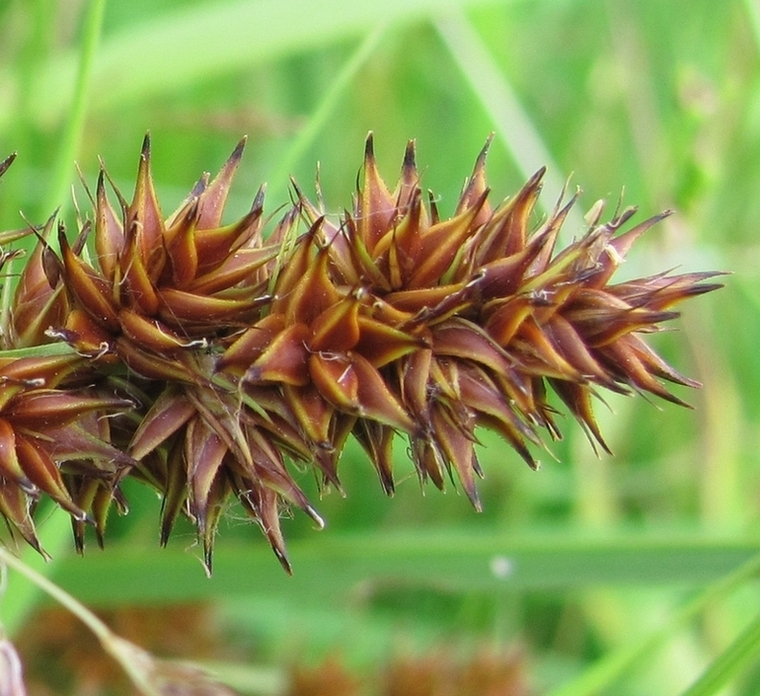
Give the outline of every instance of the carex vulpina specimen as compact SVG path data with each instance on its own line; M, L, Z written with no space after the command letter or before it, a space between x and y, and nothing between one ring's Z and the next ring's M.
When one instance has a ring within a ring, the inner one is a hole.
M353 207L335 217L294 183L293 203L265 235L264 188L255 193L250 211L235 223L222 222L223 211L245 141L241 141L215 179L204 174L174 214L163 216L151 175L149 139L143 144L133 199L128 203L102 168L92 199L93 215L80 221L75 240L58 228L59 256L48 248L53 219L38 234L42 239L22 275L12 309L12 332L19 346L54 345L39 365L23 362L24 378L3 376L16 362L0 362L0 388L9 390L0 403L0 448L13 454L3 461L0 512L33 545L37 542L28 507L43 492L72 514L80 547L85 522L93 521L101 535L109 503L124 505L118 484L126 475L146 482L162 494L161 542L165 544L179 513L195 521L209 570L218 521L234 498L261 527L286 570L290 569L279 521L284 507L295 505L323 524L291 473L288 459L313 466L321 486L340 488L339 457L349 435L363 445L386 493L393 493L392 446L398 434L406 439L419 477L440 487L452 476L477 509L480 505L474 479L482 473L475 450L478 428L493 428L533 468L544 437L560 438L557 412L548 395L553 391L596 444L607 449L591 408L596 391L647 392L683 405L664 383L699 386L670 367L643 339L679 314L672 307L686 298L716 289L715 273L662 274L615 283L612 277L635 241L669 212L629 225L636 210L627 207L603 223L601 203L591 209L584 234L559 250L558 235L577 194L538 223L535 210L544 171L538 171L514 197L492 206L485 170L487 142L448 219L439 211L435 196L422 190L413 142L407 146L398 182L392 190L378 173L370 134ZM43 445L51 427L64 447L53 454ZM111 427L100 426L103 413L117 414ZM76 452L73 443L87 440L92 451ZM104 383L121 385L107 397L101 392ZM104 465L103 455L120 452ZM91 386L82 390L84 372Z

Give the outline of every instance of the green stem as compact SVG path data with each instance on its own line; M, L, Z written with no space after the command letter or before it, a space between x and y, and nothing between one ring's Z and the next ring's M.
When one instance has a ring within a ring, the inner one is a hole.
M51 575L65 556L67 548L71 547L71 524L69 515L56 506L39 527L39 535L42 546L53 559L47 561L31 547L25 547L21 555L25 565L47 575ZM34 609L40 598L40 592L36 586L26 582L21 578L11 577L3 594L2 623L8 635L13 636L20 630L26 618Z
M20 574L82 621L96 636L104 649L118 662L133 682L145 696L160 696L159 692L150 682L145 669L139 669L146 656L140 649L117 636L91 611L71 595L0 546L0 564L10 567Z

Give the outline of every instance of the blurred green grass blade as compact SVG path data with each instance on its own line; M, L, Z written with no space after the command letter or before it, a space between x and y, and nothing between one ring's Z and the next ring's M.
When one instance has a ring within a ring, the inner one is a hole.
M144 23L126 28L104 39L94 70L94 109L136 101L154 94L162 94L210 77L359 35L381 24L418 19L453 8L497 4L496 0L388 0L382 3L357 2L353 0L304 0L288 3L277 0L230 0L226 2L198 4L161 15ZM67 86L72 83L77 56L67 53L54 57L36 87L33 111L40 120L57 119L69 106Z
M65 563L67 549L71 547L71 520L68 514L56 506L45 520L38 525L38 534L43 548L52 556L52 560L47 562L33 549L25 545L19 555L23 563L42 575L49 577L56 571L59 565ZM43 597L42 590L20 574L9 574L8 582L0 599L0 617L4 629L8 635L13 636L23 625L25 619Z
M289 148L270 179L273 183L267 191L271 199L277 200L295 166L317 137L338 104L342 95L360 69L371 56L385 34L386 25L382 24L368 34L346 62L341 70L332 81L329 90L325 93L320 102Z
M697 596L674 613L667 624L652 633L641 641L610 652L595 664L581 673L579 677L547 693L546 696L593 696L617 682L623 675L639 666L645 666L653 654L668 640L683 628L686 623L700 613L711 603L728 595L760 572L760 556L756 552L743 565L713 583Z
M711 696L717 693L733 679L753 664L760 660L760 615L740 635L722 654L718 656L696 682L684 692L681 696Z
M547 194L539 198L538 204L548 214L566 185L561 169L556 163L538 128L524 108L502 71L491 56L483 42L463 12L452 11L445 14L435 22L435 26L445 45L491 119L495 129L526 180L543 166L548 167L544 179ZM568 229L577 230L586 229L581 213L575 208L570 212Z
M242 593L267 593L270 597L287 596L334 598L342 597L361 584L431 586L454 592L487 592L573 588L609 585L703 584L723 576L751 558L760 548L757 540L646 537L625 535L587 540L571 534L516 537L512 535L438 531L429 533L370 533L335 536L322 535L290 542L289 550L295 576L287 578L265 544L232 542L217 545L213 579L206 581L196 554L182 549L147 550L113 545L105 553L64 559L57 570L56 581L87 603L97 604L191 600Z
M745 0L745 4L750 21L751 26L756 45L756 49L760 52L760 5L758 4L758 0Z
M52 179L42 210L52 210L58 206L66 205L70 198L68 188L72 178L73 166L84 130L85 120L91 89L92 73L101 32L105 7L105 0L90 0L85 11L81 43L77 58L77 68L71 104L56 156ZM55 236L49 242L54 248L58 245Z

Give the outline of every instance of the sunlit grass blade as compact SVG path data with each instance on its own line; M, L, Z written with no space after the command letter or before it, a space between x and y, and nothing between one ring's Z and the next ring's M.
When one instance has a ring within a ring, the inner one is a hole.
M736 570L711 584L702 592L675 612L668 623L638 642L607 653L604 657L581 673L578 677L547 693L547 696L592 696L616 683L622 676L638 667L642 667L646 665L654 653L681 630L687 622L704 610L710 603L725 597L760 571L760 555L755 554ZM756 641L757 637L753 635L750 642Z
M755 0L745 0L744 4L746 8L755 41L758 47L760 47L760 8Z
M720 692L722 688L728 685L732 679L740 674L750 666L757 663L760 655L760 617L754 619L751 623L722 654L717 657L696 682L683 692L682 696L710 696Z
M371 31L351 55L340 71L332 81L329 88L322 97L320 103L310 116L288 149L286 154L280 161L277 169L271 178L272 184L269 188L270 199L278 200L282 188L299 160L316 139L320 132L339 103L341 97L357 73L372 55L384 36L387 26L383 23Z
M94 68L93 81L96 109L131 102L237 69L325 45L356 35L388 22L419 19L451 8L498 3L492 0L391 0L381 4L339 0L326 4L318 0L304 0L298 3L283 3L278 0L232 0L221 3L200 3L163 14L139 26L129 27L105 39ZM56 118L71 105L65 87L71 83L76 57L70 54L55 56L36 89L34 110L37 119L49 121Z
M106 3L105 0L89 0L85 13L81 45L77 51L76 61L77 65L72 99L68 110L66 123L60 142L51 183L44 198L43 210L51 210L66 203L68 199L68 188L72 178L74 162L85 125L85 118L91 93L93 72ZM50 243L55 245L55 239L51 237Z

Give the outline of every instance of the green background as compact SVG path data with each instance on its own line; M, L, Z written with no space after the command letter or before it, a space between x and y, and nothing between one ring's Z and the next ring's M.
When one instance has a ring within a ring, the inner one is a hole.
M101 156L115 182L129 195L144 133L152 135L154 177L165 214L171 213L203 171L217 169L244 133L249 143L229 202L228 219L246 212L260 183L268 183L267 211L274 213L289 200L288 176L311 192L317 163L328 209L350 207L366 135L373 130L380 170L392 185L408 139L416 139L423 186L435 192L440 210L448 215L485 139L495 132L487 169L494 203L512 194L543 163L550 167L541 205L550 210L567 178L584 191L577 213L566 225L565 240L582 233L582 213L598 199L639 205L642 217L673 207L678 212L646 234L619 273L624 277L667 270L731 270L725 289L686 305L671 331L651 341L679 370L704 382L702 391L677 390L695 410L611 395L596 411L614 457L596 455L572 418L563 418L564 438L534 473L499 439L483 433L483 514L476 514L456 489L421 491L401 442L396 446L399 486L394 500L386 499L359 448L350 445L340 465L347 497L326 496L317 506L329 525L318 533L298 514L283 523L296 576L285 577L262 536L234 508L219 534L213 579L205 578L190 525L180 528L166 550L157 549L159 502L151 492L130 486L131 515L111 520L104 553L91 546L83 559L72 554L66 517L43 510L42 535L55 557L44 572L94 608L210 599L255 662L217 665L218 673L247 693L276 693L278 669L294 652L307 663L335 654L358 671L370 671L395 653L417 654L446 643L465 654L479 645L522 646L536 693L641 695L722 693L751 696L760 692L757 565L752 559L760 549L760 370L758 363L760 292L760 4L753 2L698 0L528 0L498 1L218 0L131 1L7 0L0 4L0 156L17 150L18 158L0 184L0 224L5 229L45 220L57 206L73 227L70 187L77 182L75 160L92 187ZM30 609L39 598L17 577L11 577L0 611L11 633L33 619ZM308 471L298 479L317 496ZM82 208L87 196L75 186Z

